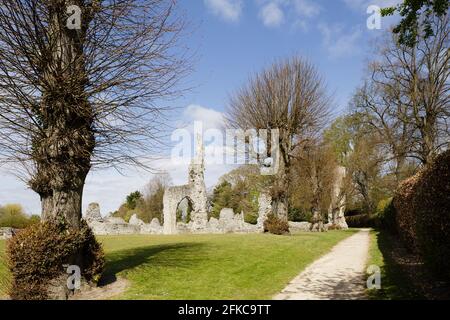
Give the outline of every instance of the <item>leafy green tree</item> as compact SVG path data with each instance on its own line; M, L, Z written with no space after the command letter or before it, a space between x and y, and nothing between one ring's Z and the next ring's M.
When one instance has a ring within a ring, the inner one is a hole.
M351 152L353 141L353 136L351 128L351 123L355 120L350 116L343 116L338 118L333 122L329 128L324 131L324 141L326 144L331 146L339 163L340 164L345 166L348 157Z
M378 201L390 196L394 188L389 181L392 177L383 170L383 165L386 160L386 155L381 148L382 142L379 135L372 128L361 121L361 114L356 113L339 118L324 132L325 142L331 146L335 154L341 165L345 166L347 170L347 177L345 183L345 191L350 208L355 207L361 208L365 213L372 213L375 209Z
M215 187L213 192L212 201L213 206L212 207L211 216L217 218L219 218L220 212L222 209L231 206L231 202L233 197L233 190L232 186L229 182L225 181Z
M239 213L244 212L245 220L249 223L256 223L258 215L258 199L262 186L269 182L265 181L266 177L261 176L257 166L247 165L249 166L242 166L221 177L220 182L214 189L211 201L212 205L211 216L218 218L220 215L220 211L224 208L229 208L233 209L235 213Z
M399 13L402 18L401 22L394 28L393 32L399 35L399 43L408 45L408 46L412 47L416 44L420 27L422 27L425 32L427 37L434 35L435 30L433 30L432 21L434 16L442 17L447 14L449 6L448 0L405 0L397 6L384 8L382 11L382 16L388 16Z
M22 229L32 224L38 223L40 221L40 217L36 215L31 216L31 217L26 214L23 209L21 205L17 204L8 204L4 206L0 206L0 227L9 227L18 229Z
M128 209L132 210L136 209L137 206L139 201L141 201L143 198L142 192L136 191L128 195L126 199L126 204L128 208Z

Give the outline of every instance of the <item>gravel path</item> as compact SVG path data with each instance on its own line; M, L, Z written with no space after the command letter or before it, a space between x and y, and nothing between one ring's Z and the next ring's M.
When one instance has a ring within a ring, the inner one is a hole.
M366 285L365 280L366 262L367 262L370 239L368 229L362 229L360 232L344 240L334 247L331 252L316 261L305 269L302 273L289 283L287 287L279 294L274 297L275 300L345 300L366 299L365 291Z

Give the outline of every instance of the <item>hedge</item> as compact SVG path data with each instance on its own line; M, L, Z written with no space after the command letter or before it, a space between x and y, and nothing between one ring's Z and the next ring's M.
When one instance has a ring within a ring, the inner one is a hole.
M80 267L82 278L91 283L97 283L104 269L105 261L104 254L101 246L96 240L90 228L83 222L81 230L69 228L59 223L46 222L33 225L22 231L8 241L7 248L8 265L13 278L10 290L10 298L17 300L39 300L55 298L50 288L63 277L67 280L66 265L76 264Z
M418 252L419 246L417 240L417 235L416 230L417 222L414 205L415 205L416 190L419 180L423 173L419 171L419 173L401 183L393 200L393 203L396 210L396 225L400 238L408 248L413 252Z
M289 234L290 231L288 222L280 218L274 214L270 214L267 218L264 223L264 231L273 234L278 235L282 235Z
M436 276L445 280L450 280L450 149L436 158L434 162L427 166L416 175L403 183L400 187L394 199L394 205L397 211L396 218L397 228L401 237L409 248L422 256L426 265L434 272Z

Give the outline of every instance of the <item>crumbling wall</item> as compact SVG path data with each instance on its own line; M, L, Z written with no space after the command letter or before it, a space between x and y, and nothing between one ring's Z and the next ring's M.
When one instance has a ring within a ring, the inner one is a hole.
M95 235L120 235L143 234L162 234L163 229L158 220L159 219L154 219L150 224L146 224L135 215L131 216L130 223L126 223L122 218L110 217L103 218L100 211L100 205L97 203L93 203L88 206L84 219L92 229Z
M189 168L188 184L186 185L173 187L167 189L164 195L163 202L164 207L163 211L164 221L164 234L177 234L178 232L176 213L179 205L186 197L190 202L192 206L191 220L189 229L193 232L204 232L207 227L208 222L207 201L207 195L206 186L204 180L204 173L205 169L204 164L204 149L203 142L200 136L197 136L197 147L196 156L193 160Z
M345 205L346 199L345 194L343 188L346 175L346 167L337 167L334 176L334 182L332 190L331 201L328 216L328 226L332 225L341 229L348 229L347 223L345 219Z

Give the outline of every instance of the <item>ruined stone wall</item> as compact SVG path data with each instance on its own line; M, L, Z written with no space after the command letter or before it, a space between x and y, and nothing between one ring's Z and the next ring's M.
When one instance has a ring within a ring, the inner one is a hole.
M343 188L346 175L346 167L337 167L335 173L334 181L332 192L331 202L328 215L329 225L337 226L342 229L349 229L345 219L345 204L346 200L345 195Z
M125 222L122 218L111 217L103 218L100 211L100 207L98 203L93 203L88 206L84 219L92 229L95 235L120 235L143 234L163 234L163 228L156 217L150 224L145 224L142 220L138 219L137 215L132 216L129 223Z

